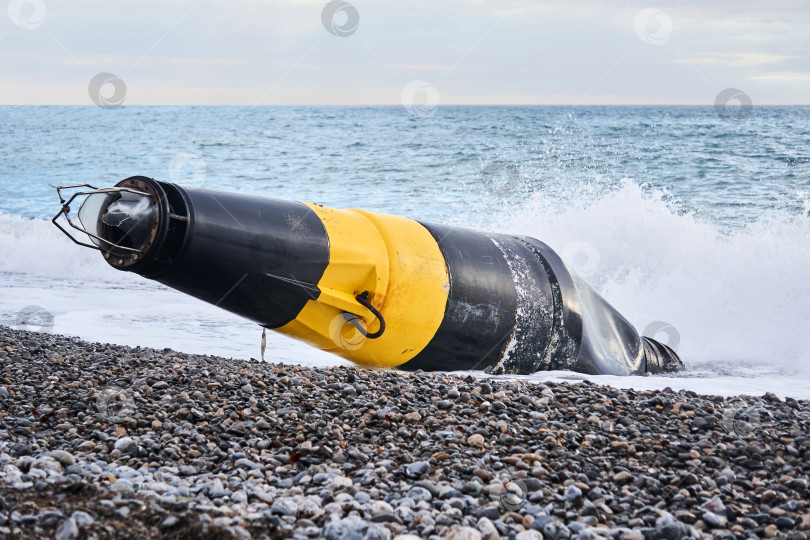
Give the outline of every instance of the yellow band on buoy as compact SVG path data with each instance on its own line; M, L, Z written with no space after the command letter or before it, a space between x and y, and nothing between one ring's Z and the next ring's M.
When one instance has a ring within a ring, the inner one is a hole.
M404 364L425 348L437 331L445 315L449 286L449 278L445 261L435 239L425 227L412 219L357 210L338 210L307 203L322 221L329 239L329 264L317 285L321 292L316 300L309 300L295 319L277 330L321 349L365 365L380 367L394 367ZM351 314L362 318L362 323L369 332L375 331L379 324L372 313L356 301L355 296L366 290L370 291L370 302L386 319L386 331L377 339L367 339L352 325Z

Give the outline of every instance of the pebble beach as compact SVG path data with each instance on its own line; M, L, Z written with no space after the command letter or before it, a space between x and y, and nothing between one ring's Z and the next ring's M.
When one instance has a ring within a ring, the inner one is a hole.
M19 331L0 326L0 538L241 538L414 539L555 539L806 538L810 528L810 402L768 395L727 398L677 390L678 379L662 391L638 391L601 386L589 382L555 383L479 379L463 374L381 371L342 367L316 368L85 342L63 336Z

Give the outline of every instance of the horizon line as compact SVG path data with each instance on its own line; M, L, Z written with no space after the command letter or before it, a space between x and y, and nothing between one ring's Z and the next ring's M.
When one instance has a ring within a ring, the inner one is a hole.
M125 104L114 107L101 107L95 104L59 104L55 103L35 104L0 103L0 107L85 107L92 108L97 107L106 108L145 107L249 107L253 108L268 107L397 107L408 108L401 104L349 104L333 103L315 104L311 103L253 104L232 104L220 103L198 104L179 104L175 103L149 104L143 103ZM474 103L449 103L438 105L437 109L448 107L664 107L715 107L715 104L699 103L605 103L601 104L593 103ZM810 106L810 102L806 103L771 103L753 104L753 107L793 107Z

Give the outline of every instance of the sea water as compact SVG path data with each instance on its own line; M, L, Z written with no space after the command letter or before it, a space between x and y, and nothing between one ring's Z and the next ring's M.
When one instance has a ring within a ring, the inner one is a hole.
M48 221L60 209L54 186L81 183L107 187L128 176L144 175L181 184L404 215L425 221L531 236L546 242L640 330L676 348L688 368L677 376L637 377L587 376L589 380L639 389L670 387L724 395L765 393L810 399L810 107L758 107L736 122L717 115L713 107L441 107L422 117L398 107L0 107L0 323L101 341L243 358L258 357L261 331L255 324L142 278L111 269L97 252L75 245ZM316 366L348 364L344 360L273 333L268 333L267 360ZM525 377L532 380L584 378L576 373L548 372Z

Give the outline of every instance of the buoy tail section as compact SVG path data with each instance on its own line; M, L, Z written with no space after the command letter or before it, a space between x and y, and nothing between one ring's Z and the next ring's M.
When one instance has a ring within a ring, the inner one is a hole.
M554 342L558 346L549 348L548 353L552 359L544 369L567 369L589 374L634 375L676 371L683 367L676 353L669 347L640 336L634 326L588 284L564 263L550 247L536 239L529 237L521 237L527 244L532 246L546 267L555 295L555 305L562 308L554 313Z
M668 346L648 337L644 336L642 339L645 355L645 372L649 374L670 373L680 371L684 366L676 352Z

